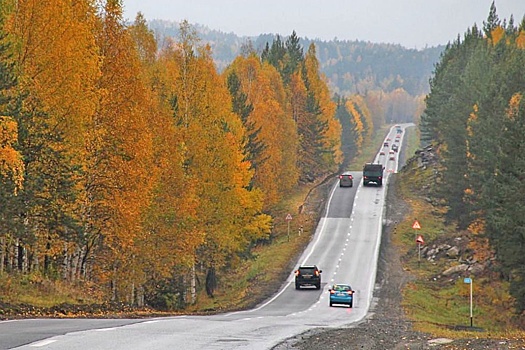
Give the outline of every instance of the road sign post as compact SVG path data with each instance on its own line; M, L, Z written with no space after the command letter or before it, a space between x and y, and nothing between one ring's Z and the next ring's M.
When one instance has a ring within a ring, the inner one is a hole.
M424 243L424 240L422 235L418 235L416 238L416 242L418 247L418 267L420 266L421 254L421 247Z
M468 277L470 278L464 278L464 283L470 284L470 327L473 327L473 283L472 278Z

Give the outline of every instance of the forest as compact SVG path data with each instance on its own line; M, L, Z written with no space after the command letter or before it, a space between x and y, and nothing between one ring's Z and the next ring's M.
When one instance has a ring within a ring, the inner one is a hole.
M427 47L420 50L406 48L400 45L385 43L375 43L357 40L353 41L335 39L328 41L299 37L299 43L305 48L314 43L321 73L325 75L331 92L341 96L359 95L365 98L376 115L393 123L410 122L422 113L423 98L429 91L429 80L445 46ZM277 34L263 34L252 37L240 37L232 33L226 33L198 24L193 25L202 41L212 49L212 57L220 72L224 69L239 55L246 51L262 52L267 44L277 39ZM148 27L153 31L159 43L179 35L179 24L174 21L148 19ZM278 40L287 40L282 37Z
M0 0L0 276L6 289L11 278L35 277L60 281L98 292L106 300L140 306L156 305L177 310L194 303L200 290L212 297L219 286L219 277L249 258L253 247L270 239L274 218L271 213L287 193L302 184L312 182L337 171L344 161L342 139L354 155L384 121L374 117L363 96L333 97L320 67L314 43L304 49L295 31L285 40L275 39L261 52L246 50L221 71L212 59L210 46L202 43L194 28L186 22L181 22L178 37L158 43L140 12L132 24L123 21L121 1L64 0L42 1Z
M0 278L7 289L10 279L37 276L97 291L104 299L138 306L152 305L179 310L195 303L198 295L213 296L221 287L219 278L252 257L253 248L271 241L276 209L290 191L336 173L371 140L375 132L391 122L411 121L420 124L421 139L435 149L441 162L433 195L440 199L449 223L483 236L495 268L508 283L519 313L525 312L525 208L523 204L525 112L525 22L500 21L493 6L482 29L472 26L462 37L448 44L435 66L428 95L419 79L412 80L410 90L403 79L349 74L350 90L334 90L334 76L328 77L320 60L328 51L312 41L306 46L295 31L285 38L273 35L257 49L249 43L225 66L218 67L210 44L202 41L195 28L185 21L179 24L177 36L159 39L140 12L131 24L122 18L122 1L68 0L0 0Z
M517 314L525 312L525 191L524 187L525 155L524 151L525 115L525 18L516 26L512 17L508 21L499 19L493 2L489 14L481 29L473 25L463 36L447 46L435 70L420 127L423 141L432 145L439 156L440 168L435 180L434 194L446 209L446 219L460 230L467 229L479 236L486 246L481 250L490 252L491 256L483 259L493 261L495 270L503 280L509 282L509 292L514 297Z

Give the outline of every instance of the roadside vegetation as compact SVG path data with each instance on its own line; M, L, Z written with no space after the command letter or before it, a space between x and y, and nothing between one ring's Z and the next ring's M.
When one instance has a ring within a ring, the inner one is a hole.
M493 258L493 253L484 236L467 229L458 229L457 225L446 221L446 207L430 194L433 186L437 186L437 163L431 161L423 165L417 161L417 157L413 157L398 175L398 191L409 206L410 211L403 220L396 225L392 241L400 250L404 269L413 277L403 290L403 307L407 316L413 323L414 330L432 334L434 337L524 339L525 335L520 318L514 309L515 301L509 292L509 282L501 278ZM416 243L416 235L422 235L425 242L421 249L425 252L440 247L460 247L458 255L450 256L443 254L436 256L421 254ZM484 266L482 270L470 270L444 275L445 270L463 263ZM470 327L470 285L464 282L464 278L471 278L473 285L473 327ZM410 130L407 149L412 149L420 144L415 132ZM413 222L417 219L422 229L417 230L412 228ZM407 152L408 156L415 153Z

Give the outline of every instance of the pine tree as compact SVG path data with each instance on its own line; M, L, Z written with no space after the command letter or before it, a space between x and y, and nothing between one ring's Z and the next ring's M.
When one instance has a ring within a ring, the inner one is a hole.
M250 114L253 112L253 104L247 102L248 97L241 89L239 77L234 71L227 76L227 85L231 95L232 95L232 104L233 112L239 115L247 131L246 150L247 158L255 172L260 164L264 163L265 159L262 155L266 147L264 143L260 139L259 135L261 130L261 126L256 127L254 122L249 119Z

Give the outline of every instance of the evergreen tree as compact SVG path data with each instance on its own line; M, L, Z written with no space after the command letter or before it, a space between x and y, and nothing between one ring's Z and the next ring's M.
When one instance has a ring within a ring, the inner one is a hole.
M495 2L493 1L490 8L489 13L487 20L483 22L483 31L486 37L491 39L493 30L501 25L501 22L497 14L496 5L495 7Z
M253 105L247 102L248 98L246 94L242 92L239 78L235 72L233 72L228 75L227 81L227 85L232 98L232 106L233 112L239 115L247 131L246 152L247 160L250 161L251 167L256 170L259 165L263 163L265 159L260 157L266 147L263 141L259 141L259 134L261 130L261 127L256 127L254 122L250 121L249 117L253 110Z

